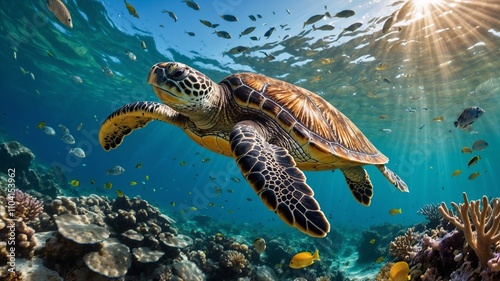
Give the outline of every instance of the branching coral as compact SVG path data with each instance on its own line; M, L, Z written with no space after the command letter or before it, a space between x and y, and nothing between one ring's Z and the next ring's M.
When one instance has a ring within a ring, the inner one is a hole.
M391 255L396 257L396 259L401 260L408 260L414 256L417 250L415 245L417 244L418 240L414 232L414 228L409 228L405 234L401 236L396 237L395 240L390 243L390 249L389 251Z
M25 222L36 219L43 211L43 203L34 197L30 195L19 190L16 190L12 199L15 203L13 215L12 217L17 219L21 219ZM1 197L4 204L8 207L8 203L9 198ZM9 212L13 211L9 207Z
M419 214L424 215L429 222L428 224L428 228L435 228L439 223L442 218L440 215L439 210L438 211L439 204L427 204L423 206L416 212Z
M451 210L447 208L446 204L443 202L439 208L441 215L453 224L459 229L463 231L467 242L477 255L482 265L486 266L492 255L492 246L500 241L500 198L495 198L490 206L486 196L482 196L482 208L480 211L481 200L473 200L469 202L467 195L463 193L464 202L458 205L453 202L451 204L457 213L456 217Z

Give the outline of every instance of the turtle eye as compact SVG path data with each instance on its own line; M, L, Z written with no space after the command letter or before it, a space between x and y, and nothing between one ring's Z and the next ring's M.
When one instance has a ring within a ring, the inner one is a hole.
M184 69L180 68L177 68L170 72L169 77L174 80L180 80L184 79L187 75L187 73Z

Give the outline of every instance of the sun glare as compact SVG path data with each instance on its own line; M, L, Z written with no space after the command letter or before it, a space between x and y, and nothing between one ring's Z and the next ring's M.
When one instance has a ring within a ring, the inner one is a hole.
M441 3L441 0L414 0L414 3L417 9L426 9L431 6L439 4L440 1Z

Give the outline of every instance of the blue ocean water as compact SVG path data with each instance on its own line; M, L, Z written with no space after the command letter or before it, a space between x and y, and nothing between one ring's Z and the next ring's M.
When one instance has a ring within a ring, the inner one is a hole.
M233 72L250 71L281 79L318 93L349 117L390 160L388 166L409 184L410 193L400 193L373 166L366 166L375 189L371 206L365 207L355 202L340 171L306 172L309 185L314 189L316 197L334 229L361 228L383 223L410 225L426 219L416 213L425 203L462 202L462 193L466 191L470 199L499 196L499 101L500 87L498 47L500 43L500 26L491 7L498 7L493 0L469 2L436 1L431 8L424 7L398 22L386 34L381 31L388 17L403 6L391 1L339 1L298 2L280 1L256 3L252 1L200 1L201 11L195 11L182 2L131 1L141 18L131 17L122 1L69 1L65 3L73 16L73 30L61 25L42 1L7 1L2 4L0 47L2 90L0 129L3 139L18 141L32 150L41 165L62 167L68 180L77 179L82 183L67 194L100 194L114 198L116 188L131 197L139 196L174 216L187 217L203 214L231 223L248 222L274 229L292 230L265 207L241 175L232 159L215 154L195 144L180 129L156 121L128 136L118 149L106 153L99 145L97 137L100 124L114 110L127 103L141 100L158 101L146 80L150 66L159 61L178 61L195 67L217 82ZM460 112L468 106L479 106L487 112L474 123L472 132L456 129L453 124ZM312 25L303 26L309 17L329 11L332 15L344 9L356 10L356 15L348 18L325 17L314 26L334 25L333 31L312 30ZM59 140L59 123L69 128L77 141L73 146ZM490 144L485 150L464 154L461 149L480 139ZM49 136L36 127L41 120L56 130L57 136ZM80 160L67 152L73 147L82 147L87 157ZM125 172L119 176L106 175L106 170L116 165L124 166ZM239 18L239 22L227 22L220 18L220 14L233 14ZM232 33L232 39L225 39L213 34L216 30ZM238 46L249 47L248 51L232 55L229 50ZM479 154L482 160L467 168L468 159ZM251 26L257 27L253 33L239 37L240 32ZM202 25L200 19L221 25L215 29ZM85 81L79 85L68 78L77 74ZM105 76L101 67L109 67L114 73L113 77ZM175 22L162 9L175 12L179 19ZM356 21L362 23L362 27L352 31L347 28ZM391 216L388 211L393 208L402 209L402 214ZM127 50L137 55L137 62L127 58ZM472 180L467 179L472 172L480 172L480 176ZM102 187L107 181L114 185L110 191ZM272 28L276 29L267 39L263 34ZM461 175L452 177L452 172L462 168ZM262 15L254 22L247 15ZM142 50L141 41L145 42L147 49ZM444 121L433 120L442 116ZM217 195L216 187L223 190Z

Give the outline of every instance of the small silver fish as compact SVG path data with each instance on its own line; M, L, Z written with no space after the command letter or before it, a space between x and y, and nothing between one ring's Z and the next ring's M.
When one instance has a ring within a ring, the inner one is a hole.
M355 13L355 12L351 10L344 10L340 12L335 14L333 17L346 18L350 17L356 14Z
M231 34L225 31L217 31L217 29L214 33L219 37L227 39L231 39L233 37L230 35Z
M46 126L44 126L43 129L44 133L48 134L47 135L53 136L57 133L55 131L52 127Z
M130 59L134 61L138 60L137 59L136 55L133 53L129 51L126 51L126 54L129 58Z
M114 73L113 72L109 67L105 66L101 67L102 71L106 76L110 77L114 77Z
M184 2L191 8L198 11L202 9L200 7L195 1L191 0L184 0L186 1L182 1Z
M67 133L66 133L61 136L61 140L67 144L75 144L75 140L73 136L71 134Z
M48 0L47 2L48 8L56 17L59 21L70 28L74 27L73 26L72 19L68 9L67 8L63 2L59 0Z
M210 21L204 20L200 20L202 19L198 20L203 24L208 27L213 27L213 25Z
M237 54L245 52L249 50L249 48L244 46L237 46L233 48L228 51L228 53L233 54Z
M168 13L171 18L176 22L177 22L177 18L176 14L170 11L166 10L162 10L162 13Z
M325 24L325 25L319 27L315 27L314 23L312 27L314 31L318 30L325 31L330 31L334 29L334 26L329 24Z
M254 31L256 27L249 27L247 28L242 32L241 33L239 36L241 39L241 36L249 34Z
M329 12L324 13L326 14L320 14L312 16L303 24L303 28L305 28L306 25L313 24L322 19L326 16L330 18L331 18L331 14L330 16Z
M107 176L108 174L111 175L119 175L126 171L125 170L124 168L118 165L112 168L107 170L106 172Z
M469 125L470 125L483 115L485 111L479 107L475 106L471 107L469 107L464 109L458 116L457 121L453 122L455 127L461 127L459 128L464 129Z
M69 78L71 80L75 83L77 84L81 84L83 83L83 79L79 76L74 75L70 75Z
M220 15L221 18L225 20L230 22L234 22L238 21L238 18L232 15L224 14L225 15Z
M59 124L58 126L61 130L63 133L64 134L69 134L70 132L68 128L62 124Z
M264 37L269 38L276 29L275 27L271 27L264 35Z
M79 158L85 158L86 156L84 151L80 148L73 148L67 153L72 154Z

